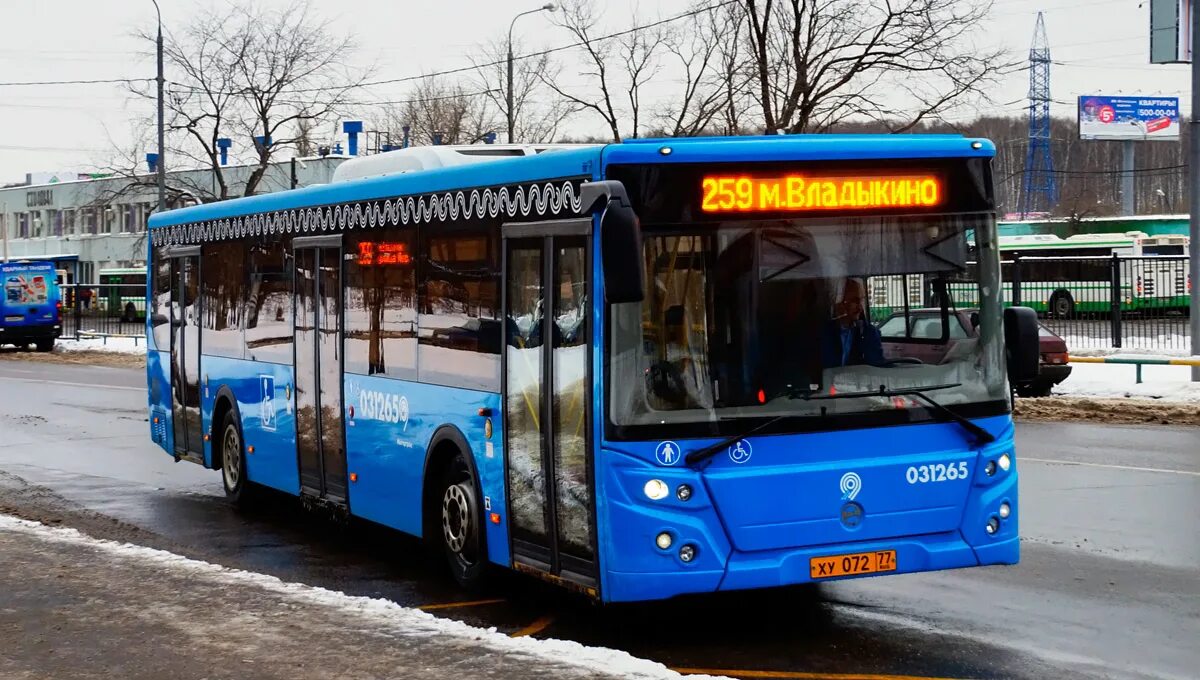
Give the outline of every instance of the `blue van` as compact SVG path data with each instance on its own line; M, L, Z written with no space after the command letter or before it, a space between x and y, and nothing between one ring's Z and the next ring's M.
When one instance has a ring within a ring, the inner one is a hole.
M39 351L52 351L55 341L61 334L61 297L54 264L46 261L18 261L0 264L0 285L3 289L0 299L0 345L9 344L24 348L34 344Z

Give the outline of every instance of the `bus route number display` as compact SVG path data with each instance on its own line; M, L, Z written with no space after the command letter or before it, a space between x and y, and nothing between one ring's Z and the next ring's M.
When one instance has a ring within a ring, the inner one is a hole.
M770 177L755 177L744 175L707 175L702 178L702 211L708 213L769 211L791 211L795 212L856 209L927 208L940 206L945 198L940 178L930 175L886 175L830 176L790 174Z

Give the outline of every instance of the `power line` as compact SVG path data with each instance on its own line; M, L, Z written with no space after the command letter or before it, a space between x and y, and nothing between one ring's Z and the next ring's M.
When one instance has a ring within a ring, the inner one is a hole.
M152 78L124 78L122 79L73 80L49 81L32 81L10 82L0 82L0 87L34 86L63 85L98 84L126 84L138 82L149 82L155 80Z
M720 2L647 24L636 26L617 32L540 51L513 56L514 62L548 55L586 45L605 41L664 25L733 4L739 0L724 0ZM371 87L394 84L463 73L506 64L508 59L500 60L417 75L359 83L353 86L297 88L285 91L284 95L309 92L319 92L335 89L351 89L351 87ZM182 88L204 91L200 88L178 84ZM217 91L212 94L237 94Z

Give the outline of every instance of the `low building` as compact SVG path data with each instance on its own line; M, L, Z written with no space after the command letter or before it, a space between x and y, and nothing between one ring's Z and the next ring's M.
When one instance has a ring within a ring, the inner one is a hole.
M30 183L0 188L0 232L3 242L0 259L47 258L78 261L77 273L68 269L68 276L82 283L96 283L99 269L146 266L146 221L158 204L154 174L132 177L113 177L34 184ZM331 155L300 159L293 165L290 159L271 163L255 193L269 193L290 189L293 185L301 187L330 182L335 168L350 156ZM167 186L189 193L181 204L200 202L217 193L215 172L205 169L168 172ZM231 197L240 196L255 165L228 165L221 168Z

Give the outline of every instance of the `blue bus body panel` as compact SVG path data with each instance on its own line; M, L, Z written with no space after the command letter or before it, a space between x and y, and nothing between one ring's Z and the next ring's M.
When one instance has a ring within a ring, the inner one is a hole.
M172 423L171 358L169 350L158 350L150 348L147 353L147 381L150 418L151 440L160 446L169 454L174 455L174 435ZM149 343L153 342L152 334L147 336Z
M348 410L352 406L354 415L346 418L347 470L358 478L350 484L350 508L354 515L418 536L422 535L422 494L427 450L438 430L444 427L455 428L472 449L464 454L472 457L479 478L485 515L495 512L501 515L501 523L486 522L489 560L507 567L509 560L503 455L503 428L499 394L413 382L384 377L346 374L344 395ZM490 410L494 433L490 439L485 436L486 417L479 415L480 409Z
M678 462L670 467L659 464L654 453L662 442L611 442L600 455L604 491L597 494L600 525L615 528L605 538L605 600L619 601L663 598L686 592L773 586L811 581L808 558L885 549L897 550L897 573L1018 561L1017 468L987 476L985 463L1013 450L1011 417L999 416L975 421L998 438L981 450L972 447L959 424L941 423L748 438L750 456L737 463L727 450L719 452L702 471ZM672 493L660 501L649 500L641 489L649 479L663 479L672 490L685 482L693 488L693 497L684 503ZM992 536L984 528L1002 501L1008 501L1013 513ZM678 559L678 549L685 543L695 546L697 558L687 564ZM664 552L655 546L655 536L664 531L673 535L672 547ZM860 509L857 523L843 520L845 506L853 501ZM681 451L695 450L718 440L684 440ZM929 476L907 471L929 465ZM856 483L848 485L842 480L853 473Z
M201 419L203 431L214 433L214 437L203 446L205 467L213 467L213 447L219 439L213 421L214 409L223 387L233 394L242 423L247 480L285 492L298 494L300 486L296 440L296 426L294 409L288 397L293 380L293 369L286 365L206 355L200 355L200 375L212 378L202 384Z

